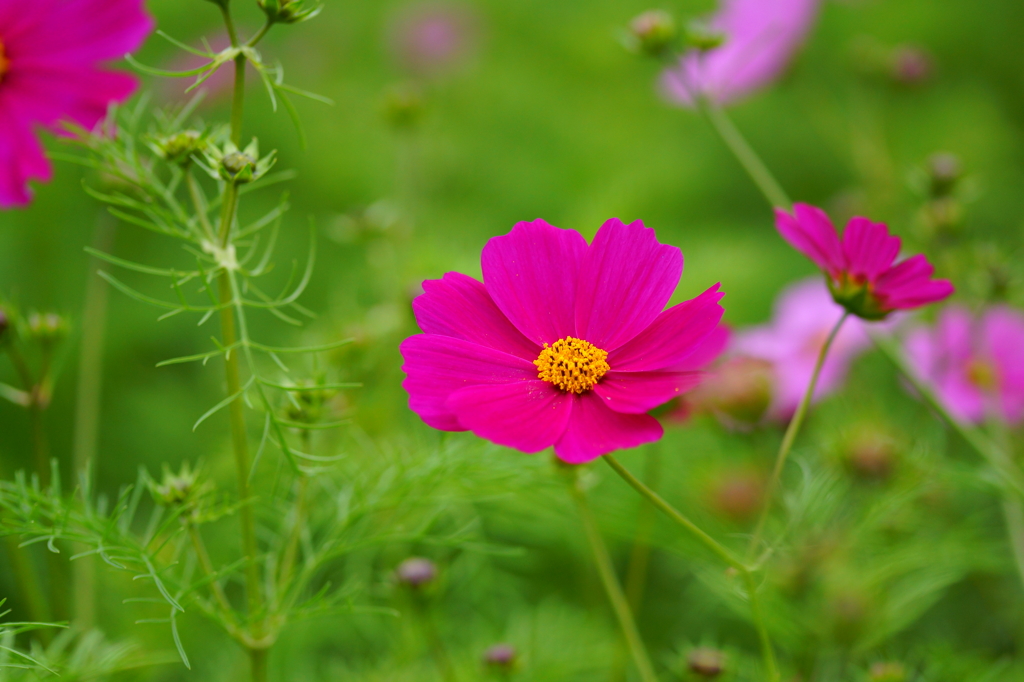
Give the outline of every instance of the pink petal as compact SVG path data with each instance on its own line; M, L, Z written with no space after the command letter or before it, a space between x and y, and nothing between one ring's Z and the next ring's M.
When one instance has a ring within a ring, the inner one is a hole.
M700 384L703 374L699 372L631 372L609 371L592 390L604 401L606 406L617 412L632 414L642 414L679 396Z
M467 387L455 392L448 399L447 406L457 417L459 423L476 435L501 445L529 453L538 452L554 444L564 432L574 407L572 395L558 390L550 383L535 379L528 381Z
M725 295L719 291L720 284L716 284L697 297L679 304L661 313L650 326L630 341L610 354L608 361L613 370L633 372L662 370L677 365L699 349L709 335L714 332L720 321L724 311L718 302Z
M555 444L555 452L560 459L571 464L582 464L619 449L631 448L660 439L663 434L663 428L657 420L646 414L623 414L609 409L598 396L591 394L574 397L574 406L565 432Z
M779 208L775 209L777 229L783 238L799 251L809 258L824 271L833 275L846 269L846 263L836 230L825 212L815 207L799 203L794 205L794 216Z
M486 288L497 306L526 337L538 344L552 343L562 338L576 335L575 306L579 268L587 248L586 240L576 231L558 229L541 220L518 223L509 234L490 239L482 252L481 261Z
M945 280L930 280L934 268L921 253L901 262L878 277L875 283L875 293L882 301L885 306L892 309L908 309L943 300L954 293L953 285Z
M493 302L483 283L460 273L449 272L440 280L428 280L423 283L424 293L413 301L413 308L417 322L424 332L459 338L508 353L532 362L539 355L541 348L524 337L508 320Z
M0 207L5 209L17 206L26 206L32 198L28 186L29 180L49 181L52 176L52 169L36 136L29 125L21 122L10 110L9 99L2 96L3 89L0 87Z
M1017 310L1004 306L998 306L989 310L981 320L980 336L984 341L985 351L995 364L998 373L1000 398L1004 418L1011 424L1017 424L1024 420L1024 314Z
M12 70L17 68L19 59L47 58L78 66L94 66L97 62L116 60L137 49L154 28L154 21L145 13L142 0L34 0L30 3L15 3L20 11L12 24L4 23L3 39L12 57Z
M422 334L409 337L399 346L405 362L402 369L408 375L402 386L410 395L409 407L430 426L443 430L455 431L470 428L461 424L446 404L449 397L457 390L476 385L536 381L537 371L533 364L520 358L458 338L431 334Z
M899 237L891 236L885 224L872 222L865 218L855 217L849 221L842 239L842 247L849 272L853 275L873 279L889 268L899 253L901 245Z
M674 371L693 371L703 369L714 361L724 352L732 337L732 331L726 323L720 323L705 339L697 348L680 363L670 368Z
M678 248L658 243L653 229L645 228L640 220L625 226L619 219L611 219L601 227L583 258L576 301L575 322L577 335L604 350L613 351L649 326L665 307L679 282L683 266L682 254Z

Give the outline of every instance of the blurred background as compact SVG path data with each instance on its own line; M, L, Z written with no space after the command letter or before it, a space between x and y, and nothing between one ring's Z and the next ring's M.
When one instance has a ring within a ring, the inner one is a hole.
M481 546L398 545L366 556L360 575L354 603L407 609L391 583L391 569L408 555L429 555L442 571L429 603L464 679L483 679L486 647L507 640L519 650L518 680L594 680L625 667L619 637L587 555L579 523L547 454L529 457L480 442L471 435L434 433L406 408L398 343L417 330L409 308L421 281L454 270L477 276L482 245L519 221L540 218L591 237L607 217L642 221L685 254L686 266L675 302L722 281L727 322L737 327L764 322L781 287L814 272L813 266L779 239L764 200L708 124L694 112L668 105L657 89L658 66L624 51L619 33L648 3L631 0L485 0L438 2L329 0L314 22L274 30L259 48L267 59L282 61L290 84L330 97L335 106L297 100L309 144L304 150L286 114L273 112L257 78L250 80L245 129L298 175L282 186L292 202L276 259L285 273L306 254L310 216L320 235L315 273L302 303L318 316L300 331L257 316L255 335L269 343L323 343L352 336L356 343L319 357L337 377L365 384L334 399L331 409L353 421L329 446L357 462L396 452L408 461L447 461L460 486L430 492L472 521ZM885 222L915 250L926 249L968 304L999 297L1021 303L1019 245L1024 214L1024 5L1004 0L826 0L805 46L779 83L731 108L730 114L794 199L826 207L839 221L857 213ZM1024 600L1003 537L998 504L969 452L905 391L885 360L871 352L858 360L845 389L822 404L797 448L788 501L801 542L790 546L768 607L793 680L1023 680ZM192 431L194 421L223 397L221 369L197 364L155 368L160 360L209 350L211 333L180 316L157 322L158 312L111 291L96 486L112 495L139 470L202 460L211 476L231 486L228 444L220 416ZM126 259L168 268L188 261L176 244L111 218L81 187L102 185L104 178L59 161L54 183L38 187L30 209L0 213L0 290L26 310L57 311L79 326L88 274L97 267L83 249L105 222L114 235L108 251ZM691 653L702 646L725 651L728 663L719 679L751 679L757 644L740 602L730 596L720 567L659 520L653 525L649 580L637 618L665 679L701 679ZM748 531L780 433L773 428L737 433L701 416L670 430L658 450L658 489L724 538ZM270 661L275 679L431 680L437 674L407 617L349 612L291 626ZM186 614L183 635L194 671L173 663L124 674L124 679L235 679L246 666L242 653L197 614ZM585 476L617 561L625 569L641 512L633 493L597 465ZM935 152L955 154L965 179L941 254L921 182ZM151 0L161 30L192 45L225 43L215 6L196 0ZM46 416L52 447L69 476L78 348L74 332L63 353L53 407ZM111 637L130 636L150 650L174 650L165 627L131 625L137 614L104 599L98 622ZM29 466L29 430L22 410L0 402L0 446L6 470ZM156 35L136 57L161 68L189 68L189 57ZM157 106L180 101L190 80L146 79L144 89ZM198 113L210 121L227 119L226 83L213 78ZM714 2L660 2L682 19L712 11ZM262 24L256 4L235 0L236 17L248 33ZM281 198L272 189L253 195L242 210L258 217ZM100 571L109 594L133 594L123 575ZM648 451L623 453L622 461L639 472L651 461ZM272 481L281 463L269 452L259 475ZM6 571L0 573L0 596L15 592ZM227 523L222 542L236 542Z

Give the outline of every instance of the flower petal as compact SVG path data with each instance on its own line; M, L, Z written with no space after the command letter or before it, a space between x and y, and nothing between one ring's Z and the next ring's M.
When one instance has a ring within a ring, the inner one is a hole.
M399 346L405 361L402 369L407 375L402 387L410 394L409 407L429 425L435 428L452 431L466 430L446 404L450 395L459 389L475 385L535 381L537 376L536 366L518 357L457 338L432 334L420 334L408 338Z
M417 323L424 332L459 338L511 354L532 362L539 355L541 348L527 339L509 321L493 302L483 283L460 273L449 272L440 280L428 280L423 282L424 293L416 298L412 304Z
M610 353L608 361L613 370L630 372L663 370L681 363L698 350L708 336L714 332L724 312L718 302L725 295L719 291L720 284L716 284L697 297L679 304L661 313L650 326L623 346Z
M906 309L918 307L944 299L954 293L954 286L946 280L930 280L934 268L921 253L901 262L878 277L875 283L875 293L888 309Z
M619 219L610 219L600 228L585 255L580 269L575 316L576 332L579 337L610 353L649 326L662 311L674 292L682 273L683 259L681 251L675 247L658 243L653 229L645 228L640 220L625 226Z
M782 237L795 248L809 258L824 271L830 274L835 274L845 269L846 263L839 238L831 221L822 209L799 203L794 205L794 214L790 215L780 208L775 209L776 227Z
M985 350L994 362L998 373L999 391L1004 418L1011 424L1016 424L1024 420L1024 355L1021 350L1024 346L1024 314L1007 306L996 306L989 310L981 320L981 337L987 346Z
M526 337L538 344L552 343L562 338L575 335L575 305L579 267L587 248L586 240L575 231L556 228L541 220L518 223L508 235L491 238L483 250L481 260L485 285L496 305Z
M459 423L476 435L501 445L529 453L535 453L553 445L563 434L574 408L572 395L558 390L550 383L534 379L529 381L474 386L458 390L449 397L446 407L457 416Z
M629 372L609 371L592 390L603 400L605 405L615 411L628 414L642 414L696 387L702 381L703 373L694 371L690 372Z
M854 217L849 221L842 238L842 248L846 261L848 271L853 275L873 279L888 269L899 254L901 243L900 237L890 235L886 224L872 222L866 218Z
M645 414L623 414L609 409L598 396L590 394L575 397L572 413L565 432L555 444L555 452L560 459L571 464L582 464L619 449L631 448L660 439L663 434L663 428L655 418Z
M729 344L732 337L732 332L729 326L721 322L699 345L695 350L680 363L671 367L670 370L682 372L700 370L709 365L721 355Z

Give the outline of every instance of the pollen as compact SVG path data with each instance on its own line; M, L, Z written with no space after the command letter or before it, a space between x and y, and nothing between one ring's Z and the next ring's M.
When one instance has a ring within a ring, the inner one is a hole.
M992 363L982 359L975 358L968 362L966 370L968 380L979 389L989 391L997 389L999 385L999 378L998 371Z
M566 336L550 345L545 343L543 349L534 363L538 369L538 379L549 382L565 392L581 394L592 389L610 369L607 359L609 353L584 340Z

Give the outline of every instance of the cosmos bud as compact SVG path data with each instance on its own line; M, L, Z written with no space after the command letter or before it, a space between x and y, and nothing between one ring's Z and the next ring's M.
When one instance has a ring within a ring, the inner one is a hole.
M687 26L685 34L685 42L687 46L702 52L706 52L714 49L722 45L726 40L726 34L713 28L704 22L700 21L694 21Z
M295 24L313 18L322 11L322 4L314 7L303 7L303 0L257 0L257 4L264 13L270 23Z
M912 46L901 46L894 49L891 58L891 68L892 76L898 83L909 86L919 85L929 80L934 70L933 60L929 54L920 48Z
M201 132L193 130L188 130L157 139L150 146L160 157L170 163L181 166L187 166L191 163L193 155L201 152L205 149L207 141Z
M10 320L6 312L3 308L0 308L0 345L1 347L7 338L7 332L10 326Z
M414 129L422 119L426 110L424 98L419 88L406 84L391 87L384 95L383 112L385 120L396 130L407 130Z
M630 24L627 45L635 52L658 57L665 55L676 41L678 33L675 20L669 13L661 10L649 10L634 18Z
M927 162L927 167L930 184L929 191L933 198L949 197L953 192L962 176L962 168L959 158L952 153L941 152L932 155Z
M156 503L165 507L172 508L180 506L193 505L200 489L198 471L193 471L186 462L179 473L172 473L165 465L162 479L160 483L150 482L150 490Z
M843 449L843 459L848 469L855 475L863 479L880 480L888 478L891 474L898 456L897 446L893 439L881 432L872 430L866 430L850 439Z
M483 659L486 666L490 669L500 672L508 672L514 669L517 663L518 653L515 647L509 644L502 643L491 646L486 651Z
M435 564L431 561L424 558L414 557L406 560L401 563L396 570L396 578L403 584L414 589L420 589L433 582L437 576L437 569Z
M52 345L63 339L67 334L68 330L67 325L61 316L53 313L42 314L32 313L28 320L28 330L31 339L43 345Z
M869 682L905 682L908 678L906 669L901 663L895 662L876 662L871 667L869 673Z
M687 667L689 671L702 678L708 679L712 679L719 676L725 670L725 654L719 650L706 647L693 649L687 656Z

